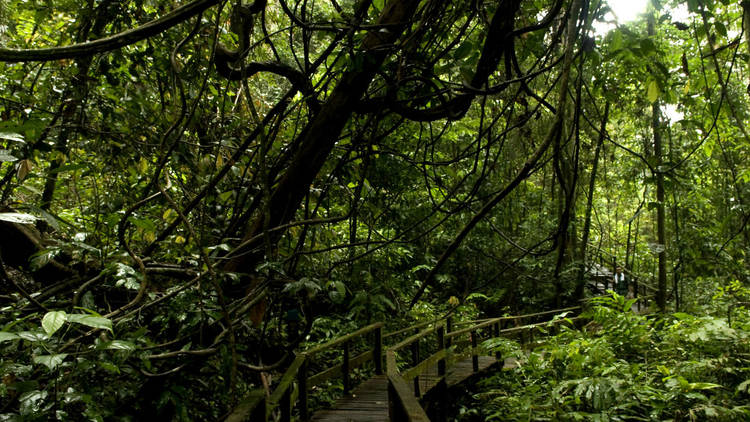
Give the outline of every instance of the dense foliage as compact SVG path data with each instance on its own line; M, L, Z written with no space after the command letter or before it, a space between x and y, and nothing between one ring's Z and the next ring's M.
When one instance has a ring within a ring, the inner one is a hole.
M178 4L161 0L99 0L75 1L0 0L0 374L0 416L13 420L86 419L137 420L141 414L177 420L216 420L225 416L250 389L270 387L299 349L380 319L395 327L456 309L490 316L576 303L585 296L590 277L617 263L625 267L637 293L652 298L653 311L682 310L719 301L712 294L719 286L736 313L745 312L735 293L748 285L750 175L747 94L749 5L727 0L652 1L642 20L615 25L605 3L595 0L256 0L252 3L199 0ZM674 347L680 326L667 316L660 329L644 324L648 344ZM664 351L666 376L700 383L677 370L676 350ZM705 394L731 412L725 386ZM676 317L683 325L714 324L700 316ZM641 381L672 395L653 375ZM616 347L596 337L600 350Z
M545 343L526 354L513 341L487 345L503 350L507 356L513 354L524 363L520 367L499 372L480 381L472 402L463 404L456 419L462 421L596 420L601 421L664 420L681 421L737 421L750 419L749 397L750 375L748 368L750 347L750 322L745 311L730 324L724 316L694 316L684 313L676 313L666 318L645 317L631 312L632 301L617 296L597 299L587 314L592 320L581 330L568 329L546 339Z

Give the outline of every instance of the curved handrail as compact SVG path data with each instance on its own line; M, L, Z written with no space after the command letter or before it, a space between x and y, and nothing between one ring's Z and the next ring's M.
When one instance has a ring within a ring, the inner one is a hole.
M449 344L451 339L469 333L471 338L469 352L472 358L473 371L478 373L479 367L478 356L480 349L477 344L476 331L492 327L494 331L492 337L496 337L519 334L526 332L533 334L533 330L553 323L558 324L570 319L561 319L554 321L546 321L503 329L499 329L502 322L514 320L518 321L526 319L581 310L580 306L565 308L517 316L507 316L485 319L471 326L446 333L447 326L436 326L425 329L386 349L386 372L389 384L389 405L391 420L398 422L413 422L430 421L417 399L420 395L419 376L428 368L437 364L437 386L445 392L447 367L457 346ZM437 351L424 359L419 360L419 341L437 332ZM396 353L411 345L413 361L410 368L400 371L397 366ZM414 390L410 389L408 385L409 380L414 382Z
M267 421L273 410L277 408L281 411L281 421L286 422L291 420L292 410L297 403L302 420L309 419L307 389L340 373L343 374L345 393L349 388L349 371L371 360L374 364L375 372L379 374L383 373L382 360L382 334L383 322L377 322L307 350L296 355L294 360L284 373L272 393L267 398L263 389L257 389L252 391L248 398L242 401L227 418L225 422L238 422L248 420L254 421L259 420ZM308 364L316 354L338 346L342 346L344 355L342 363L334 366L311 376L308 372ZM350 359L349 352L349 343L357 338L373 332L375 333L374 348Z
M491 318L479 320L469 327L447 332L450 327L449 314L434 320L418 324L383 335L383 322L377 322L297 354L272 392L267 396L263 389L254 390L235 409L227 418L227 422L238 422L246 420L266 420L277 407L281 412L281 421L291 421L292 412L296 402L301 419L308 420L307 393L308 388L338 375L343 375L345 391L349 389L348 372L370 360L374 363L376 373L383 374L382 357L386 357L386 376L389 386L389 400L393 421L425 422L429 419L417 400L418 394L418 377L429 367L437 363L439 385L445 385L446 368L457 348L449 343L452 339L468 333L471 337L471 346L468 350L474 360L474 371L478 371L476 362L480 349L477 345L476 331L490 327L494 328L493 337L522 333L546 325L549 321L501 329L499 324L509 321L515 321L580 310L579 306L528 314ZM419 362L414 362L411 368L402 372L397 368L396 353L410 345L418 348L419 340L437 333L437 351ZM342 346L344 355L343 362L314 375L308 374L308 363L319 353ZM374 332L375 338L372 349L350 359L348 346L353 340ZM382 344L383 338L415 330L426 326L428 327L390 347L383 353ZM407 383L412 379L417 387L417 397L413 394Z

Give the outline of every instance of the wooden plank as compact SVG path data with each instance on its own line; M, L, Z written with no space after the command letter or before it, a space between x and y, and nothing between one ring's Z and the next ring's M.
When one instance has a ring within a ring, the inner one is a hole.
M391 411L395 411L394 417L400 417L410 421L428 422L429 420L406 382L418 376L419 390L426 393L444 380L447 386L455 385L499 362L508 368L519 363L506 360L498 361L495 357L480 355L487 352L475 343L459 353L455 353L455 347L440 350L402 374L398 370L395 352L439 330L439 325L423 330L386 350L386 375L376 376L364 382L349 395L342 398L336 402L333 409L316 412L312 421L334 421L383 422L389 420L389 400L392 404ZM493 327L492 337L509 336L529 332L547 325L549 321L500 330L494 325L501 321L541 316L579 309L579 306L532 314L488 319L465 329L452 332L443 337L454 337L487 327ZM310 377L322 382L324 376L342 372L340 365ZM438 362L455 362L444 376L438 375ZM368 351L348 361L366 362L374 357L373 351ZM338 343L329 342L326 347L341 343L353 335L337 338ZM562 318L553 323L558 324L568 321ZM401 332L415 329L410 327ZM316 347L315 352L323 349ZM282 379L280 386L286 380Z
M318 422L346 422L350 421L363 422L384 422L388 421L388 382L385 375L379 375L367 380L354 389L352 394L343 397L335 402L333 409L320 410L313 415L311 420Z

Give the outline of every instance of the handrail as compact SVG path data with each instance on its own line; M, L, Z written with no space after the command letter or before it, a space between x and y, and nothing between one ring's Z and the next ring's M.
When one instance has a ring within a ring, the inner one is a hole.
M397 368L395 351L389 349L386 353L386 372L389 383L388 389L389 403L389 417L392 422L400 422L404 421L413 422L429 422L429 418L415 396L411 392L406 382L401 376Z
M576 307L571 307L531 314L516 316L506 316L493 318L470 327L465 328L447 333L445 337L450 338L458 336L491 326L499 322L503 321L525 319L533 317L536 317L565 312L580 310L581 306L574 306Z
M350 389L348 372L370 360L374 363L375 371L378 375L383 373L382 359L383 354L382 345L382 334L383 322L377 322L340 337L297 354L294 360L284 373L272 393L266 398L264 390L260 389L253 390L247 398L241 402L227 418L225 422L239 422L249 420L254 421L258 420L267 421L273 410L278 407L281 412L281 422L290 422L294 405L298 403L299 413L302 420L309 420L308 399L307 390L318 382L328 379L330 374L337 374L342 373L345 393ZM337 346L343 346L343 362L312 376L308 375L308 363L315 355ZM352 340L372 332L376 333L372 349L350 359L349 345Z
M416 324L410 326L399 330L383 334L384 339L418 329L441 321L449 318L452 312L435 319L429 321Z
M445 395L447 390L446 377L446 367L455 351L456 346L449 343L450 339L467 333L471 335L470 347L468 351L472 358L472 366L473 372L479 372L479 358L480 348L477 343L476 331L488 327L493 327L492 337L528 332L532 336L534 329L553 323L557 325L570 319L563 319L546 321L515 327L500 329L501 322L514 320L518 320L580 310L580 306L565 308L517 316L506 316L486 319L469 327L446 333L446 327L441 325L425 329L388 348L386 352L386 370L389 386L389 413L391 421L398 422L406 422L429 421L427 416L417 400L421 396L419 380L419 376L429 367L437 363L438 375L436 388L439 388L438 394ZM438 351L423 359L419 359L419 341L433 333L437 333ZM412 346L412 365L401 373L397 367L396 353L410 345ZM408 381L413 381L414 387L412 392L408 386ZM501 360L498 353L496 359Z
M388 348L388 350L393 350L394 352L399 350L411 344L416 341L421 339L435 332L439 327L434 327L423 330L416 334L411 336L396 344Z
M359 329L351 333L339 337L321 345L319 345L307 350L304 352L309 356L316 354L352 339L363 335L383 327L384 326L383 322L377 322Z
M469 350L474 362L474 372L478 371L477 355L480 349L477 345L476 330L494 326L493 337L531 330L549 323L549 321L515 327L500 329L500 322L525 319L581 309L577 306L530 314L483 319L469 327L449 332L450 320L447 315L438 319L399 330L395 333L399 334L434 324L392 346L384 353L382 347L383 338L390 336L382 334L383 322L377 322L297 354L269 396L261 389L253 390L234 410L227 418L226 422L239 422L247 420L268 420L273 410L279 408L282 422L290 421L296 402L302 421L310 418L307 404L309 387L338 375L343 375L345 392L350 391L348 371L369 361L373 361L377 375L383 373L382 357L386 357L386 376L389 386L389 400L393 421L426 422L430 420L416 399L419 395L418 378L425 369L437 362L439 386L445 387L446 367L454 353L455 346L450 346L450 340L463 334L471 333L471 345ZM308 374L308 364L317 354L339 346L343 347L343 362L316 374ZM350 358L349 345L354 339L374 332L375 338L372 349ZM419 361L419 340L437 332L438 351ZM413 362L411 368L402 373L397 368L396 353L410 345L413 349ZM417 396L413 395L406 381L414 381ZM445 325L437 323L447 319Z
M658 291L658 288L654 287L650 284L642 280L649 279L642 274L631 271L625 268L623 271L627 273L640 284L653 291ZM606 260L600 255L605 254L614 259L607 261L607 264L615 265L617 256L612 253L599 248L595 245L589 242L588 245L596 248L596 252L600 257L600 262Z

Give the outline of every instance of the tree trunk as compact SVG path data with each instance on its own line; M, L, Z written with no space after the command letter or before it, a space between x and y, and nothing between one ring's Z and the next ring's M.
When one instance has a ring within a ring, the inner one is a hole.
M574 297L579 300L583 298L585 283L585 272L587 264L587 249L589 238L592 214L594 193L596 184L596 178L601 150L605 136L609 113L610 104L608 100L605 104L605 108L599 132L599 136L597 141L589 184L589 192L585 214L584 226L582 230L582 238L579 257L580 261L580 265Z
M313 180L318 174L328 158L336 143L340 134L360 99L365 93L376 73L390 53L420 2L416 0L390 1L374 27L388 27L389 31L371 30L362 42L360 51L356 53L354 63L341 79L319 111L312 119L294 143L300 145L284 174L271 194L269 204L262 209L272 210L271 215L267 217L262 210L247 230L242 242L242 246L224 268L228 271L248 274L254 272L256 265L262 261L264 237L262 234L270 228L284 224L293 219ZM282 235L283 231L276 231L270 235L270 243L275 245Z
M658 98L652 105L652 119L651 123L653 135L653 145L654 149L656 186L657 230L658 256L658 277L656 303L662 313L666 311L667 285L666 248L665 219L665 200L664 175L662 172L663 158L660 115L661 113ZM655 19L652 13L648 21L648 36L655 36Z

